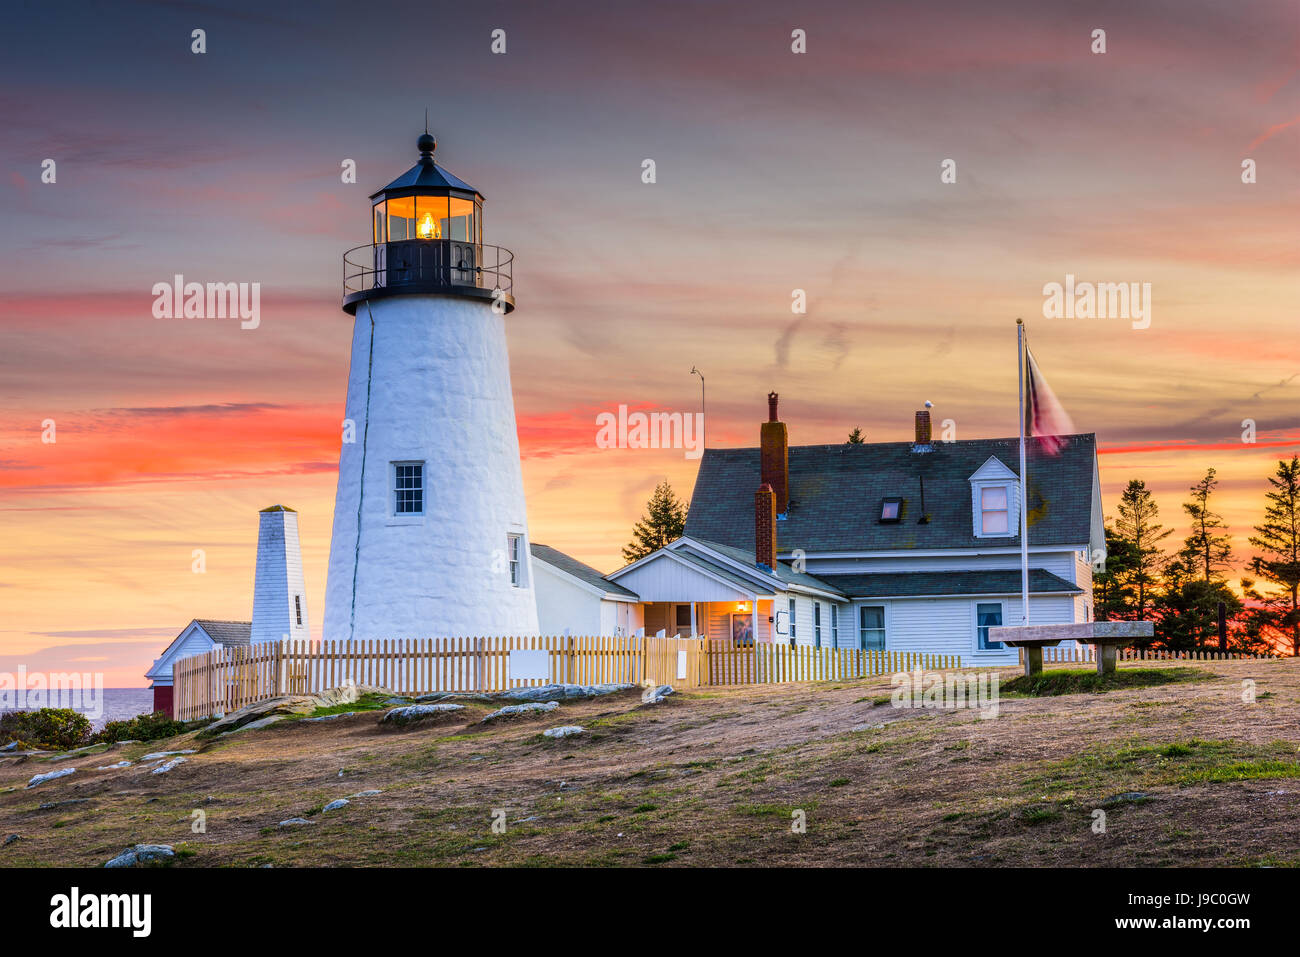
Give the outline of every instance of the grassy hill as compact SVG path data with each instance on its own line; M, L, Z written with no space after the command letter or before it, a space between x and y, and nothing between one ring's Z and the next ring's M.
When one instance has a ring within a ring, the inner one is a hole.
M13 832L21 839L0 848L0 866L100 865L128 844L163 842L184 848L177 866L498 865L898 865L1300 865L1300 660L1183 663L1167 683L1072 693L1077 682L1032 691L1067 693L1003 697L997 717L986 721L973 712L892 708L889 679L679 693L658 705L642 705L636 692L562 706L548 715L494 727L474 724L487 706L472 706L449 723L388 731L373 712L317 723L293 721L212 740L182 737L54 763L36 758L0 758L0 841ZM94 768L155 751L199 748L199 753L164 775L140 766L106 772ZM583 724L589 733L560 741L541 737L540 730L562 724ZM71 764L79 769L70 776L24 790L30 776ZM325 803L370 790L339 810L323 811ZM792 833L793 812L802 810L807 833ZM191 831L195 810L206 817L206 834ZM493 815L504 810L506 833L492 832ZM1254 680L1255 702L1242 701L1245 680ZM1104 812L1105 833L1094 833L1099 811ZM314 823L279 827L296 816Z

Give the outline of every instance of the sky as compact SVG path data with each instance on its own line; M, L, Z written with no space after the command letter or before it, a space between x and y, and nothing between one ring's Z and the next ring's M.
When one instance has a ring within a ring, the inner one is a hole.
M320 631L352 319L340 310L343 251L369 241L369 194L412 166L427 109L440 163L485 194L484 240L514 251L517 309L506 320L531 536L609 572L655 484L666 479L688 497L698 463L677 450L597 449L595 416L619 408L696 412L705 375L709 446L754 446L773 389L795 445L839 442L856 426L872 441L905 440L924 401L964 439L1016 434L1015 317L1023 316L1039 366L1080 430L1097 432L1106 514L1130 478L1144 479L1180 540L1186 489L1212 466L1221 478L1216 500L1244 560L1276 460L1300 452L1300 55L1300 7L1286 0L887 2L422 3L8 3L0 55L0 669L102 671L107 687L143 685L143 670L191 618L250 618L258 509L277 502L299 509L311 628ZM152 287L179 274L191 281L261 283L261 323L154 318ZM1044 284L1079 281L1151 284L1151 320L1045 317ZM192 30L205 30L206 53L192 53ZM792 313L793 290L805 290L807 313ZM806 53L791 51L793 30L805 31ZM505 30L505 53L492 53L493 30Z

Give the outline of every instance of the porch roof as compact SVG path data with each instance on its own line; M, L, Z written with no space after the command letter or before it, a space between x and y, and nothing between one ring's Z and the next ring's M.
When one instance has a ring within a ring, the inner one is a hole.
M823 575L822 579L832 584L851 598L933 597L1021 594L1021 573L1018 569L972 571L941 571ZM1044 569L1030 569L1030 593L1076 595L1084 593L1081 588Z

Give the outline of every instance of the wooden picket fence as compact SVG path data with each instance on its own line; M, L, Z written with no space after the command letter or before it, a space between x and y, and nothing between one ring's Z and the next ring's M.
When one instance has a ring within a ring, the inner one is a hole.
M1267 659L1275 656L1260 654L1225 653L1214 651L1169 651L1161 649L1148 649L1124 647L1117 650L1117 660L1122 662L1191 660L1196 661L1233 660L1250 660ZM1044 666L1079 664L1096 664L1096 650L1094 645L1080 645L1072 648L1048 646L1042 649Z
M763 643L752 646L737 646L731 641L702 639L702 643L706 648L706 672L701 675L700 685L729 685L840 680L890 674L915 668L938 670L962 667L960 656L896 651L875 651L847 648L820 648Z
M836 680L888 674L913 668L940 669L961 667L959 656L763 644L740 646L726 640L667 637L532 636L361 641L283 641L248 647L220 648L175 662L173 669L173 708L179 721L224 714L279 695L315 693L349 683L385 688L405 697L439 691L487 692L552 683L582 684L655 682L685 689L708 686ZM548 678L518 678L510 675L511 651L546 651Z

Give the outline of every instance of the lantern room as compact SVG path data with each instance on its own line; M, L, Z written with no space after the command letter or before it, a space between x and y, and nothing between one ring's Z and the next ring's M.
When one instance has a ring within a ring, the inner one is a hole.
M507 313L514 307L511 279L512 255L508 250L482 244L483 197L477 190L434 162L435 138L427 132L418 138L419 160L415 166L371 196L371 243L345 253L344 309L353 315L362 300L401 294L440 294L463 295L500 302Z

